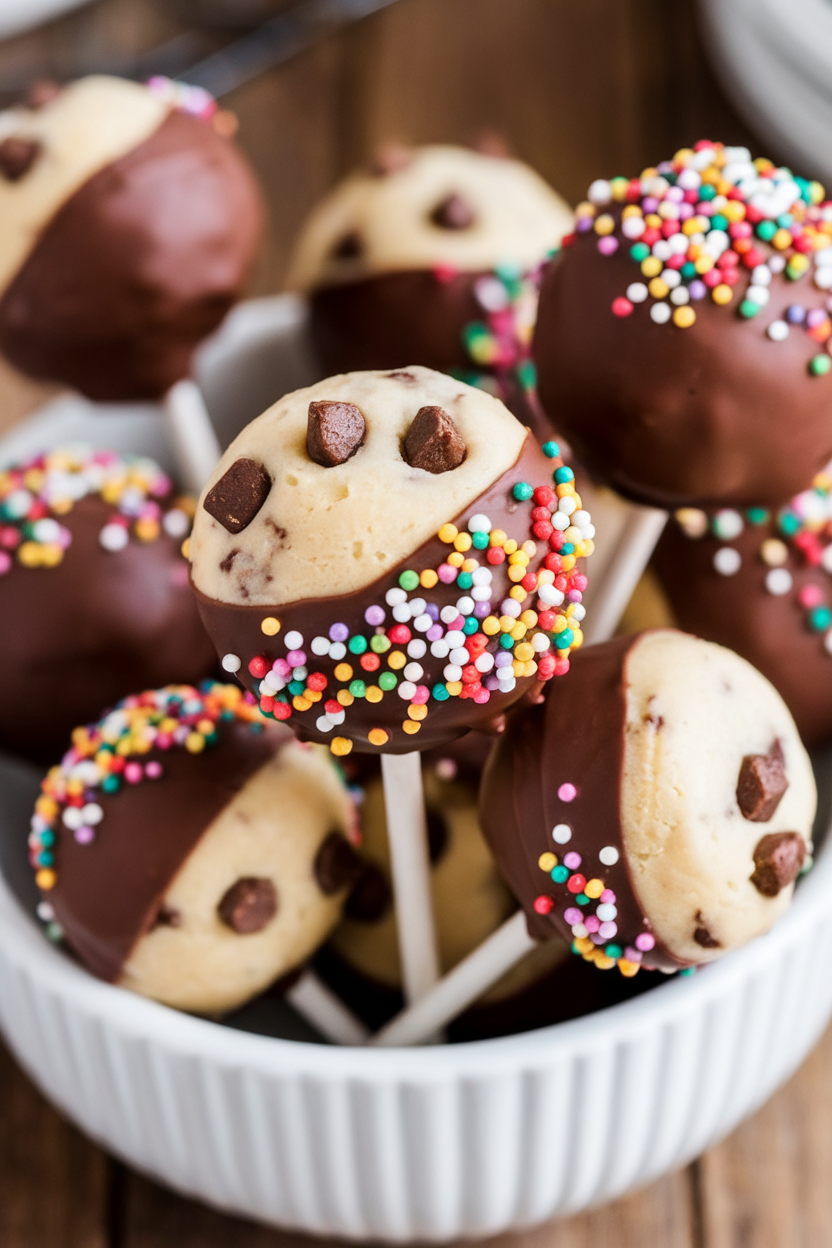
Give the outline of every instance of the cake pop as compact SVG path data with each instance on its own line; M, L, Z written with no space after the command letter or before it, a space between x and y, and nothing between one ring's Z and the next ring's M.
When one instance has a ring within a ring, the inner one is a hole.
M215 670L215 654L202 626L188 584L188 566L179 549L190 531L194 500L177 496L169 477L150 459L75 448L53 450L0 472L0 690L0 747L45 761L58 757L75 725L93 719L139 684L150 686L174 679L198 680Z
M303 963L334 926L357 871L357 860L348 838L353 832L353 804L325 751L299 745L285 727L266 721L236 686L211 685L201 692L189 686L171 686L127 698L97 724L74 732L72 748L44 780L32 821L31 855L43 901L39 910L53 936L61 935L93 974L180 1009L212 1015L230 1011Z
M225 454L199 500L190 547L192 578L203 620L227 672L236 673L257 696L262 711L286 721L301 737L329 743L333 752L405 753L428 749L500 716L511 704L569 668L569 655L581 644L583 574L577 561L592 551L594 530L554 442L542 450L497 399L443 375L416 366L390 373L358 373L332 378L283 398L242 432Z
M354 173L332 191L314 211L299 237L290 270L289 285L310 297L311 334L325 373L394 367L411 358L492 391L526 421L535 409L526 401L535 383L529 348L537 303L537 280L540 264L570 227L572 214L562 199L530 168L515 160L451 146L426 146L413 149L388 148L379 153L371 170Z
M95 401L158 399L175 383L189 374L194 349L219 323L240 294L251 267L261 230L263 211L258 185L240 151L212 125L215 106L206 93L158 79L145 86L112 77L91 76L70 84L36 106L17 108L0 113L0 350L18 369L34 377L65 382Z
M726 649L672 630L656 630L584 649L561 693L513 715L487 766L479 802L483 830L507 881L525 910L531 934L544 940L554 929L573 941L573 950L603 969L617 967L627 977L643 966L670 971L712 961L769 929L789 905L796 876L808 865L816 795L811 766L788 710L770 683L744 660Z
M818 474L812 486L775 511L763 507L709 511L689 507L674 513L655 552L653 566L668 600L673 620L681 627L733 649L754 664L777 688L793 715L804 742L810 747L826 742L832 734L832 478L828 472Z
M630 498L658 506L777 506L804 487L832 455L829 292L832 287L832 204L825 201L823 188L763 159L752 161L748 149L702 141L633 179L597 180L576 212L576 228L544 275L534 347L541 404L570 440L578 457L602 480Z

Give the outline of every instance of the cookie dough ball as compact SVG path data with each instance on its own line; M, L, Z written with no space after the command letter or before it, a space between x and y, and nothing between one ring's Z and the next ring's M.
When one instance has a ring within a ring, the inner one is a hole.
M93 720L139 683L148 687L175 679L197 681L216 669L215 653L201 623L188 583L188 565L180 549L190 530L194 500L177 497L170 479L149 459L72 448L54 450L0 472L0 689L0 747L47 762L60 754L74 725Z
M832 739L832 520L832 478L826 473L818 475L814 485L777 510L759 508L715 510L681 509L672 515L652 560L674 620L682 627L737 651L769 679L787 703L803 739L810 748Z
M395 368L408 358L492 390L526 421L530 407L525 400L534 383L529 346L536 312L539 266L572 224L569 207L534 171L518 161L451 146L427 146L411 150L393 149L380 153L373 169L353 174L333 190L314 211L298 241L290 273L290 285L310 296L312 337L326 373L375 368Z
M507 880L528 916L531 932L544 939L553 929L574 940L576 950L605 970L616 965L627 977L643 966L671 970L712 961L769 929L790 903L794 881L808 860L816 794L810 764L787 707L765 678L733 652L673 630L658 630L588 648L576 657L569 682L544 704L513 715L485 771L480 807L483 830Z
M497 399L445 376L416 366L391 373L358 373L335 377L285 397L247 427L225 453L199 501L191 543L192 579L203 620L227 671L236 673L258 697L261 710L287 722L301 737L330 743L333 753L426 751L500 715L516 700L568 669L569 655L581 643L582 595L587 581L577 559L592 552L594 529L553 442L543 451Z
M110 401L159 397L190 371L193 349L218 325L244 287L260 237L263 213L260 193L251 170L238 149L213 126L214 104L204 93L158 79L145 86L110 77L92 76L68 85L38 108L17 108L0 114L0 350L18 369L34 377L68 383L92 399Z
M752 162L747 149L702 142L634 178L594 182L576 214L576 231L544 276L534 348L541 402L588 468L627 497L664 507L778 505L803 488L832 455L830 359L825 347L832 331L827 305L832 279L832 204L825 203L823 188L761 159Z
M31 858L49 911L71 947L94 974L176 1008L212 1015L232 1010L305 961L335 925L358 864L347 837L352 833L353 803L325 752L299 745L284 727L266 723L237 687L213 685L204 692L178 685L128 698L98 724L74 734L72 749L45 779L32 823Z

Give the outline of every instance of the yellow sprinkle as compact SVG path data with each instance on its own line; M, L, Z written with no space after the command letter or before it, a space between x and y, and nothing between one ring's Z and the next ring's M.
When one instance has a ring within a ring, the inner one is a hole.
M488 616L483 621L481 626L484 633L488 636L492 636L496 634L500 631L500 622L498 618L494 616Z
M511 632L515 624L515 617L507 615L502 615L499 619L500 630L505 633Z
M446 688L451 696L459 696L462 689L462 681L448 681L446 684Z
M279 620L274 617L265 617L261 622L261 629L262 633L268 636L274 636L280 631L281 625Z
M80 796L84 790L84 786L82 781L74 779L67 782L66 791L68 796Z
M523 670L521 674L525 677L532 677L536 675L538 670L538 666L535 660L529 660L523 664Z
M608 214L602 214L594 221L594 229L596 233L602 236L608 235L612 233L615 227L614 218Z
M538 865L541 870L548 873L552 871L557 865L558 861L557 857L554 853L547 851L540 855L538 861Z
M537 554L537 546L535 542L529 539L523 542L521 549L530 559Z
M477 569L480 565L478 560L474 558L469 558L464 560L461 569L464 572L472 572Z
M517 660L524 663L533 658L535 652L532 645L526 642L522 642L515 649L514 653Z
M340 705L346 708L352 705L355 699L353 694L347 689L341 689L336 693L336 698Z
M575 214L576 218L583 217L594 217L597 212L596 206L588 201L583 201L578 204L575 210Z
M784 250L790 246L792 242L792 235L787 229L781 228L776 231L771 241L773 246L779 250Z
M155 519L149 518L143 518L136 521L134 528L135 533L141 542L150 542L155 540L159 537L161 530L159 523Z
M462 553L455 551L449 555L446 561L449 565L460 568L464 562L464 557Z
M616 964L615 960L603 954L600 950L596 950L595 956L593 960L597 968L601 970L611 970Z
M195 732L191 732L185 740L185 747L188 752L195 754L202 752L205 747L205 738L201 733Z
M182 556L187 560L189 560L190 542L190 538L186 538L182 543L180 549Z
M352 741L344 737L339 736L332 739L330 743L330 749L333 754L337 756L343 756L347 755L352 751L353 745Z
M403 731L409 735L413 735L419 732L421 725L417 722L408 718L402 724Z
M524 587L519 583L512 586L509 595L512 599L521 603L529 596Z
M594 950L595 947L592 942L588 937L580 937L575 939L575 948L581 953L588 953Z
M569 555L562 555L561 558L563 571L569 571L575 566L576 560L576 556L573 554Z
M513 582L518 582L522 580L525 575L525 564L515 564L508 567L508 578Z
M556 486L556 493L559 498L562 498L570 495L574 493L574 489L571 483L563 483Z
M580 552L583 557L588 557L595 551L595 544L593 539L585 539L582 545L582 551Z
M514 660L512 665L514 676L520 679L523 675L525 664L517 660Z
M449 544L453 543L458 534L458 529L451 523L447 523L442 526L438 532L439 539L444 543Z
M735 223L743 219L746 214L745 205L738 201L728 201L721 210L722 213L730 222Z
M648 278L657 278L663 268L662 262L656 256L647 256L641 263L641 269L642 275Z
M64 553L62 548L59 545L50 543L43 546L41 560L42 565L46 567L54 567L62 562Z
M398 670L402 668L406 665L406 657L404 653L397 650L392 650L387 657L387 662L390 668L394 670Z
M462 532L458 534L453 543L456 551L461 552L465 552L471 548L472 544L472 539L471 534Z
M317 690L307 688L303 696L307 700L312 703L315 703L321 700L322 696L321 692Z
M605 888L604 882L597 878L593 878L586 883L583 890L587 896L593 899L600 897Z
M353 669L350 664L341 662L337 664L334 670L334 675L337 680L344 682L351 680L353 676Z
M52 797L42 796L37 799L35 806L35 811L47 819L55 816L58 812L59 808L58 804Z
M669 292L670 287L658 276L649 281L648 290L650 295L656 299L663 299Z
M196 730L206 735L210 735L214 730L215 725L212 720L205 718L200 720L199 720L196 726Z
M711 270L714 266L714 261L712 257L706 254L699 254L694 262L694 266L698 274L702 275Z
M527 628L531 628L535 627L538 621L538 613L530 609L521 613L519 619Z
M701 228L696 217L692 217L684 221L681 227L681 232L688 237L695 233L701 232Z
M630 978L637 974L640 968L639 964L628 960L624 958L620 958L617 963L620 973L626 977Z
M300 712L308 710L312 706L312 702L306 697L302 695L294 695L292 702L294 709Z
M508 538L503 545L506 555L509 556L517 551L518 545L515 539Z
M369 731L368 736L369 743L376 746L382 746L386 744L389 739L389 735L384 729L378 728L374 728Z
M576 526L570 525L564 532L564 540L576 546L582 539L582 535L580 530Z
M421 721L427 716L428 712L427 706L423 704L411 704L408 708L408 715L411 720Z
M39 889L43 891L49 891L54 887L57 879L56 873L52 870L47 868L42 868L35 874L35 881Z
M691 327L695 322L696 318L696 314L693 308L688 305L684 305L676 308L672 315L672 320L677 327L684 328Z
M635 216L640 217L643 215L642 210L638 205L630 204L625 207L622 212L622 220L628 219Z
M733 298L733 291L731 287L725 283L721 283L712 290L711 295L714 302L720 305L724 305L730 303Z
M512 639L519 642L525 637L527 630L526 626L518 620L514 621L513 626L510 632Z
M378 686L372 685L366 688L365 697L368 702L373 703L377 703L381 701L384 695L382 690Z
M521 549L514 552L509 556L508 561L509 566L521 566L525 568L529 562L529 555L523 550Z
M784 543L778 539L771 538L764 541L760 549L760 554L764 563L771 567L775 567L780 566L786 562L788 557L788 549Z
M491 530L489 537L489 545L493 547L502 547L505 543L507 539L506 533L502 530L498 529Z
M37 543L33 541L24 541L18 549L17 553L18 561L26 567L33 568L41 565L42 561L42 547Z
M420 575L420 584L423 588L432 589L438 582L438 573L432 569L424 569Z

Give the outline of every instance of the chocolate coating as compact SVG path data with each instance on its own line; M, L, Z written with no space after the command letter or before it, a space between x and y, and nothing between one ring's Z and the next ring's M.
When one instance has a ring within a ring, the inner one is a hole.
M0 747L44 761L52 761L66 746L73 727L91 721L135 687L156 687L172 680L196 683L216 666L211 644L203 629L188 586L188 567L179 550L180 541L164 533L145 544L132 537L123 550L113 553L102 548L98 537L115 510L98 496L90 496L77 503L60 521L72 533L72 542L56 568L27 568L15 562L0 580L0 690Z
M150 138L88 180L56 213L0 300L0 349L17 368L34 377L65 382L95 401L156 399L190 372L192 355L199 342L216 328L244 287L260 236L264 209L253 173L237 148L202 120L174 111Z
M651 928L636 898L623 849L620 804L625 738L626 708L623 662L637 638L630 636L580 650L573 658L568 699L553 695L539 705L513 713L487 765L480 792L480 816L483 832L509 885L526 913L530 935L545 940L555 929L571 942L571 925L563 918L572 894L548 878L537 863L542 854L552 850L551 830L558 823L574 824L577 810L557 793L565 777L577 789L580 806L580 834L573 843L581 855L581 872L589 879L597 875L616 896L618 932L630 942ZM675 970L682 964L658 943L642 962L648 968ZM597 854L607 845L618 848L618 861L611 865L602 865ZM547 914L535 911L535 901L543 894L555 902Z
M216 816L247 781L291 735L279 725L268 725L266 731L254 734L248 724L234 723L222 726L220 744L195 755L183 749L151 750L141 761L160 760L164 774L157 780L124 787L112 796L97 790L96 800L103 812L102 831L90 844L79 844L70 833L61 833L57 852L58 882L48 897L68 942L94 974L111 981L116 979L139 938L154 925L161 899L174 876Z
M763 541L782 537L773 518L761 526L746 524L742 533L729 544L742 556L739 570L732 576L719 575L714 566L714 556L725 543L709 535L694 540L687 537L672 516L654 552L653 562L678 627L735 650L771 681L790 709L804 743L811 748L832 738L832 655L825 649L823 632L811 630L798 594L809 587L822 589L822 601L828 601L829 575L820 567L812 567L787 543L788 556L782 566L792 576L793 591L785 595L772 595L764 586L769 568L759 556Z
M773 277L765 316L748 321L737 315L738 294L727 308L719 306L708 297L695 302L696 322L687 329L653 323L643 303L627 317L614 316L610 305L642 276L625 240L612 257L599 254L596 233L577 235L544 272L534 346L540 400L549 417L565 432L577 455L596 476L628 497L658 506L754 504L777 505L803 488L832 454L832 379L810 376L806 364L817 349L802 331L776 343L766 337L763 323L781 317L790 303L801 303L808 309L825 307L825 293L815 288L808 275L795 282Z

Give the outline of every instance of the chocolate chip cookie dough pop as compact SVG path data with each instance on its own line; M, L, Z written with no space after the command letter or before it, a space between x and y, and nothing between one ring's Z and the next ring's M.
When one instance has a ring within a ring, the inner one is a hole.
M94 401L164 400L184 484L200 490L220 451L196 387L189 380L194 349L216 327L242 291L260 238L263 210L256 179L238 149L218 132L216 106L204 92L156 78L146 86L111 77L91 76L30 100L30 105L0 113L0 350L13 365L32 377L67 383Z
M75 730L72 748L45 778L31 824L30 852L49 935L61 935L93 974L179 1009L210 1015L227 1013L289 974L297 972L335 924L361 866L351 845L354 812L350 796L325 753L298 744L287 729L263 719L250 697L236 687L216 684L203 688L171 686L128 697L96 724ZM332 1010L323 1017L323 1028L332 1032ZM341 1027L334 1039L356 1040Z
M801 178L763 158L752 160L748 149L703 141L633 178L597 179L576 211L576 227L543 278L534 349L542 407L558 422L588 470L625 497L654 508L701 507L777 507L806 487L832 456L829 297L832 286L832 210L819 183ZM782 413L789 412L787 434Z
M545 452L497 399L444 375L416 366L389 373L359 373L333 378L283 398L242 432L223 457L200 500L190 547L193 584L203 619L227 671L237 673L267 713L288 723L301 737L326 742L337 756L354 750L382 754L405 963L418 922L402 916L419 888L421 915L430 915L419 754L500 717L514 702L568 671L570 654L581 644L585 577L578 560L593 551L591 520L574 488L573 475L550 443ZM398 851L421 859L399 873ZM406 817L414 830L401 833Z
M514 918L472 956L477 994L530 948L528 943L556 932L570 940L574 952L602 969L633 977L642 967L676 972L712 961L768 930L789 906L795 879L809 861L816 794L811 766L788 709L771 685L743 659L728 650L672 630L655 630L583 649L558 695L514 712L489 761L479 797L483 830L506 880L525 911L525 923ZM422 1013L404 1014L379 1037L382 1043L411 1043L458 1011L470 969L463 964L421 1004Z

